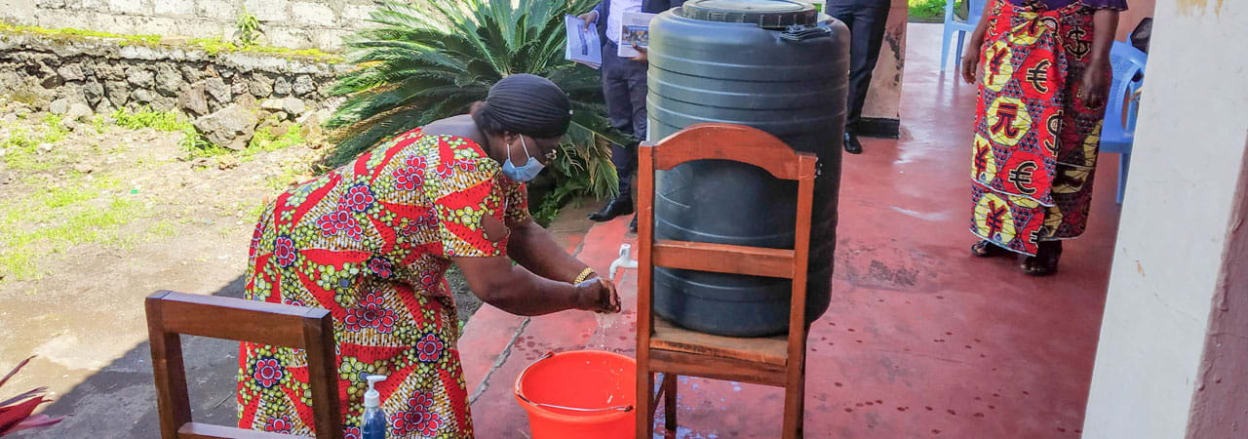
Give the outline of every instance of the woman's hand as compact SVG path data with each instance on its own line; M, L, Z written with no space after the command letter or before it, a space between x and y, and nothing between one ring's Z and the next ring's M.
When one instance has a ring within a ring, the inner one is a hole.
M621 309L620 300L615 287L611 281L601 278L594 278L576 285L578 309L592 311L602 313L618 313Z
M1085 107L1094 109L1102 107L1105 104L1110 84L1110 71L1112 68L1107 58L1092 60L1085 71L1084 71L1077 97L1082 101Z
M973 84L976 82L979 69L980 53L980 44L969 44L962 59L960 68L962 77L966 83Z

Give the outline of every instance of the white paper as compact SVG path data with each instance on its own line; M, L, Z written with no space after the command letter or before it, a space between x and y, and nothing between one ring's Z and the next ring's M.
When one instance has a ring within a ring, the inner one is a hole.
M573 15L565 16L566 35L567 42L565 53L565 58L570 61L583 64L595 69L599 68L602 63L601 43L596 28L591 26L585 26L583 20Z
M619 39L617 55L622 58L633 58L641 55L633 47L634 43L641 48L648 48L648 29L651 21L656 14L643 13L639 12L625 12L622 18L622 34Z

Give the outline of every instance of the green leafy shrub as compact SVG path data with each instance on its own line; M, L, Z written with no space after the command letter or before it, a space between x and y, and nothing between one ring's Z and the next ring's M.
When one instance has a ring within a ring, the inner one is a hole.
M946 0L908 0L908 12L910 21L923 22L943 22L944 10L946 4Z
M431 0L406 4L390 1L382 2L369 19L378 26L362 30L347 39L348 60L358 67L338 80L331 93L349 97L326 125L336 131L337 146L329 158L329 165L344 164L384 139L439 119L464 113L472 102L483 99L492 85L509 74L530 73L549 78L569 94L575 112L561 159L551 167L559 184L564 186L562 198L585 194L606 198L616 192L617 179L606 141L626 142L622 135L611 129L605 113L598 72L564 61L564 15L588 11L598 0L526 0L504 1L472 0Z

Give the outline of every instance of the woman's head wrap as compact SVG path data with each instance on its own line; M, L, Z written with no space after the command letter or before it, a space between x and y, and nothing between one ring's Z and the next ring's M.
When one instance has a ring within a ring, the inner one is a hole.
M487 98L478 109L478 115L490 127L539 138L551 138L563 136L569 127L572 115L569 99L561 89L548 79L529 74L516 74L505 77L490 88Z

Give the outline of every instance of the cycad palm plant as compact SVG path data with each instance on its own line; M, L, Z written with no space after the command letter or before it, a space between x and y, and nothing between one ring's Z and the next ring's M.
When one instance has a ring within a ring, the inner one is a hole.
M381 1L369 20L377 25L348 37L349 59L358 68L340 78L332 90L333 94L349 96L326 126L339 131L339 143L329 162L343 164L385 138L445 117L463 113L475 101L483 99L493 83L510 74L529 73L546 77L560 86L571 98L574 116L560 162L551 167L570 175L556 176L563 183L573 179L598 198L614 193L617 180L604 140L623 141L605 119L599 76L593 70L564 61L565 34L564 15L587 12L598 0L418 0L409 5L392 1Z

